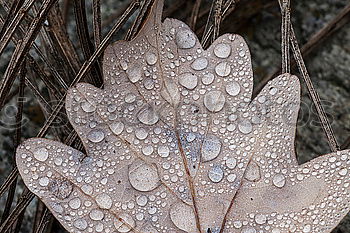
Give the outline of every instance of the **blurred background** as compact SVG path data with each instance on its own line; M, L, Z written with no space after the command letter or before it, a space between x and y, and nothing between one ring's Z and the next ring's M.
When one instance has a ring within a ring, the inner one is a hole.
M0 98L0 219L0 232L65 232L59 224L46 209L24 186L16 170L14 160L14 150L19 143L27 138L38 136L59 140L76 148L83 150L80 142L68 122L63 108L56 111L68 87L76 81L76 77L100 87L102 83L101 55L108 42L123 39L130 39L136 34L148 11L152 0L55 0L0 0L0 77L1 81ZM313 84L319 95L339 146L343 149L350 147L350 3L346 0L321 0L295 1L291 0L291 20ZM219 12L220 20L219 34L234 33L242 35L250 47L253 64L255 91L255 95L269 79L281 73L281 15L278 0L166 0L163 16L179 19L189 24L206 48L211 42L203 39L211 35L205 27L214 24L213 12ZM302 84L302 102L298 123L295 145L299 162L303 163L313 158L331 151L318 117L317 112L297 67L293 64L292 73L298 75ZM350 233L350 217L346 217L333 232L342 233ZM84 67L92 68L81 75ZM52 124L44 124L49 119L53 119ZM89 59L96 62L83 63ZM220 1L223 6L218 8Z

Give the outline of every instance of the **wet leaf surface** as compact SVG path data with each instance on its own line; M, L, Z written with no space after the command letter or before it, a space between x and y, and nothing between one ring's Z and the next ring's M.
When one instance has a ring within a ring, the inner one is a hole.
M283 74L269 82L256 98L252 100L253 77L249 49L241 36L226 34L217 39L207 50L203 50L197 38L187 25L175 19L167 19L161 24L162 1L158 0L147 21L134 41L117 41L105 51L103 64L104 76L104 89L99 89L89 84L82 83L69 90L66 101L66 110L71 123L82 140L86 150L86 155L61 143L45 139L28 139L17 149L17 165L26 185L43 201L67 230L71 232L217 232L240 232L244 233L265 232L329 232L349 212L349 150L322 156L302 165L298 165L295 155L294 146L295 127L300 103L300 85L296 76Z

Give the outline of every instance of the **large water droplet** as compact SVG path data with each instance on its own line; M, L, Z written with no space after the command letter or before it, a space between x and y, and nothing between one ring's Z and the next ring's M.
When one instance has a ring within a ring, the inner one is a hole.
M164 81L161 91L161 96L168 102L172 105L175 106L180 102L180 93L176 84L173 79L171 79L165 78Z
M153 165L147 164L140 160L138 160L133 162L129 168L129 180L132 186L133 187L137 190L147 192L145 191L150 191L156 188L159 184L159 178L157 170Z
M196 221L195 215L193 210L192 207L182 202L178 202L171 206L170 213L170 218L174 225L181 230L182 230L186 232L197 232Z
M104 214L101 210L97 209L94 209L89 213L89 217L93 220L98 221L103 219L104 218Z
M142 70L140 66L136 65L132 67L127 69L126 72L129 79L132 83L136 83L138 81L142 78Z
M148 132L143 128L138 128L135 130L135 134L136 138L140 139L138 140L143 140L147 138L148 134Z
M231 72L231 67L229 63L227 62L222 62L217 65L216 64L215 70L216 74L222 77L224 77L228 76Z
M179 83L186 88L191 90L195 88L197 86L198 82L198 77L195 75L191 73L184 73L179 76Z
M33 153L34 158L35 158L39 161L43 162L47 160L49 154L47 149L43 147L36 149Z
M284 187L285 183L286 183L286 179L284 175L282 174L278 174L274 175L274 176L272 180L273 184L277 187L280 188Z
M229 95L234 96L238 95L240 92L240 86L236 81L232 81L226 85L226 91Z
M255 182L261 179L260 171L260 167L254 162L250 162L248 165L247 170L245 172L245 178L249 181Z
M74 227L75 227L80 230L84 230L86 229L88 225L86 221L87 220L82 219L78 219L73 222Z
M55 197L61 200L65 199L69 197L73 190L73 185L70 181L66 180L56 179L58 180L51 180L49 184L48 189Z
M102 193L98 195L97 195L95 199L96 199L96 202L98 206L102 209L110 209L112 207L113 203L113 202L111 198L108 194Z
M265 224L267 220L267 218L265 214L256 214L254 218L254 219L256 223L262 225L260 224Z
M222 168L220 166L216 165L214 166L209 170L208 175L209 179L213 182L215 183L219 183L223 178L224 176L224 172Z
M81 202L80 198L76 198L78 197L72 199L68 202L69 206L73 209L77 209L80 208L81 204Z
M140 122L147 125L152 125L157 123L159 119L159 117L154 108L148 105L147 105L142 109L140 110L137 116Z
M213 136L207 136L204 141L202 147L202 159L204 162L212 160L216 158L220 153L221 147L221 143L218 137L211 135Z
M158 153L160 157L165 158L169 156L170 152L170 150L168 146L164 145L160 146L158 148Z
M193 32L187 29L183 30L180 29L177 33L176 36L176 42L179 48L183 49L187 49L192 48L195 46L196 42L196 38Z
M226 166L230 169L234 169L236 167L237 161L235 158L228 158L226 161Z
M48 186L49 182L49 178L45 176L46 177L41 177L39 180L39 185L44 187Z
M117 220L117 217L114 221L114 225L118 232L124 233L127 232L131 231L136 225L136 224L133 218L129 214L125 213L120 213Z
M251 121L246 120L242 120L244 121L239 122L238 127L239 131L243 133L243 134L247 134L251 132L252 132L253 127L251 123L249 122Z
M145 57L147 64L152 65L156 64L156 63L158 59L157 55L155 53L151 52L146 52Z
M88 113L93 112L96 110L96 107L92 104L87 101L85 101L81 103L81 107L83 111Z
M136 199L136 203L140 206L143 207L144 205L145 207L148 202L148 199L146 195L140 195L142 196L138 196Z
M96 143L101 142L105 137L105 135L103 131L99 129L95 129L93 130L92 130L88 133L87 138L90 141Z
M225 102L225 98L224 94L220 91L211 91L207 93L206 93L204 97L204 104L207 109L212 112L219 112L224 106Z
M110 128L112 132L116 135L118 135L122 133L124 129L124 124L121 122L112 122L114 123L110 124Z
M214 74L210 73L207 73L203 75L202 78L202 83L205 85L209 85L213 82L215 77Z
M208 65L208 60L206 58L202 57L198 58L191 64L192 69L199 71L205 69Z
M309 225L305 225L303 229L303 233L307 233L311 232L312 228L312 226L308 224Z
M228 44L224 43L220 43L216 45L214 49L214 53L217 57L222 58L226 58L230 56L231 52L231 46Z

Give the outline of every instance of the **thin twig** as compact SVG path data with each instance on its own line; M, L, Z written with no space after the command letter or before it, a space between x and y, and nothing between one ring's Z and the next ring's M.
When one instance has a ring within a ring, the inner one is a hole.
M33 21L29 27L28 32L24 38L22 43L18 44L16 48L16 52L12 58L9 65L6 70L1 84L0 91L0 110L3 107L4 101L15 78L18 72L23 61L39 31L51 7L57 0L44 0L40 10L38 14Z
M95 48L96 48L100 45L102 38L101 27L101 7L100 0L93 0L93 22L94 34Z
M197 24L198 15L201 3L202 0L196 0L195 4L193 6L191 17L189 23L190 28L194 31L195 30L196 22Z
M290 34L290 38L293 54L296 61L298 65L299 70L306 84L310 97L312 100L316 108L316 110L321 122L323 130L325 131L331 151L335 152L335 151L339 150L339 146L336 139L332 128L329 122L323 107L322 105L318 94L314 87L306 67L299 47L294 31L292 24L291 23Z
M86 17L85 2L84 0L74 0L74 9L77 29L79 40L85 60L92 56L94 50L93 45L93 44L90 39L89 34L87 19ZM98 62L97 61L92 64L91 75L89 75L89 79L97 86L101 85L103 81L101 68Z
M282 24L281 28L282 40L281 44L282 56L282 73L290 73L290 65L289 40L290 20L290 0L279 0L282 16Z
M214 25L212 21L208 19L208 21L203 34L202 38L201 43L203 47L207 47L208 42L209 44L210 38L211 38L214 31ZM238 0L227 0L224 5L222 9L223 9L221 13L222 15L222 20L224 20L227 16L233 12L236 6L236 2L237 3L240 1ZM209 17L213 14L211 13L209 13Z
M24 80L26 73L26 62L24 61L23 63L19 74L20 78L20 84L18 96L17 101L16 125L16 126L14 142L14 146L16 149L19 144L20 144L22 128L22 122L24 94L24 90L25 84ZM8 216L10 212L16 189L16 180L18 179L15 179L10 186L5 206L1 219L1 224L5 221ZM14 159L15 161L15 157L14 155Z
M335 17L321 29L312 36L305 45L303 45L301 49L302 55L305 58L321 44L330 36L341 28L345 25L350 21L350 17L348 17L350 14L350 3L339 12L339 14ZM254 90L253 96L256 96L262 89L266 84L269 81L280 73L281 73L281 66L263 78L261 82L257 86ZM293 68L296 64L294 60L291 65Z
M11 22L8 22L8 26L5 26L7 22L8 19L5 20L2 30L4 31L0 33L0 56L10 41L14 33L22 21L22 20L35 1L36 0L29 0L29 1L25 3L22 7L16 14ZM9 14L11 14L11 10L10 9Z
M154 0L144 0L141 5L140 10L132 26L128 31L127 35L125 36L125 40L129 40L135 37L135 36L139 31L143 22L145 21L151 8L153 4Z

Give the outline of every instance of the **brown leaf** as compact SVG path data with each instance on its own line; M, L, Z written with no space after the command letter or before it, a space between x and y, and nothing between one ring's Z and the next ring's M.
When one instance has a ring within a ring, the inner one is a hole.
M82 83L69 90L66 101L66 109L71 123L84 143L87 155L58 142L45 139L28 139L17 149L17 164L24 181L30 190L40 197L66 229L71 232L203 232L240 232L244 233L267 232L329 232L349 210L349 151L342 151L323 156L303 165L298 165L295 155L294 144L295 129L300 102L300 84L295 76L284 74L269 82L255 99L251 100L253 77L249 50L241 36L226 34L217 39L207 50L203 50L197 38L187 25L175 19L167 19L161 24L162 0L158 0L145 24L136 38L130 42L118 41L106 50L103 64L105 81L103 90Z

